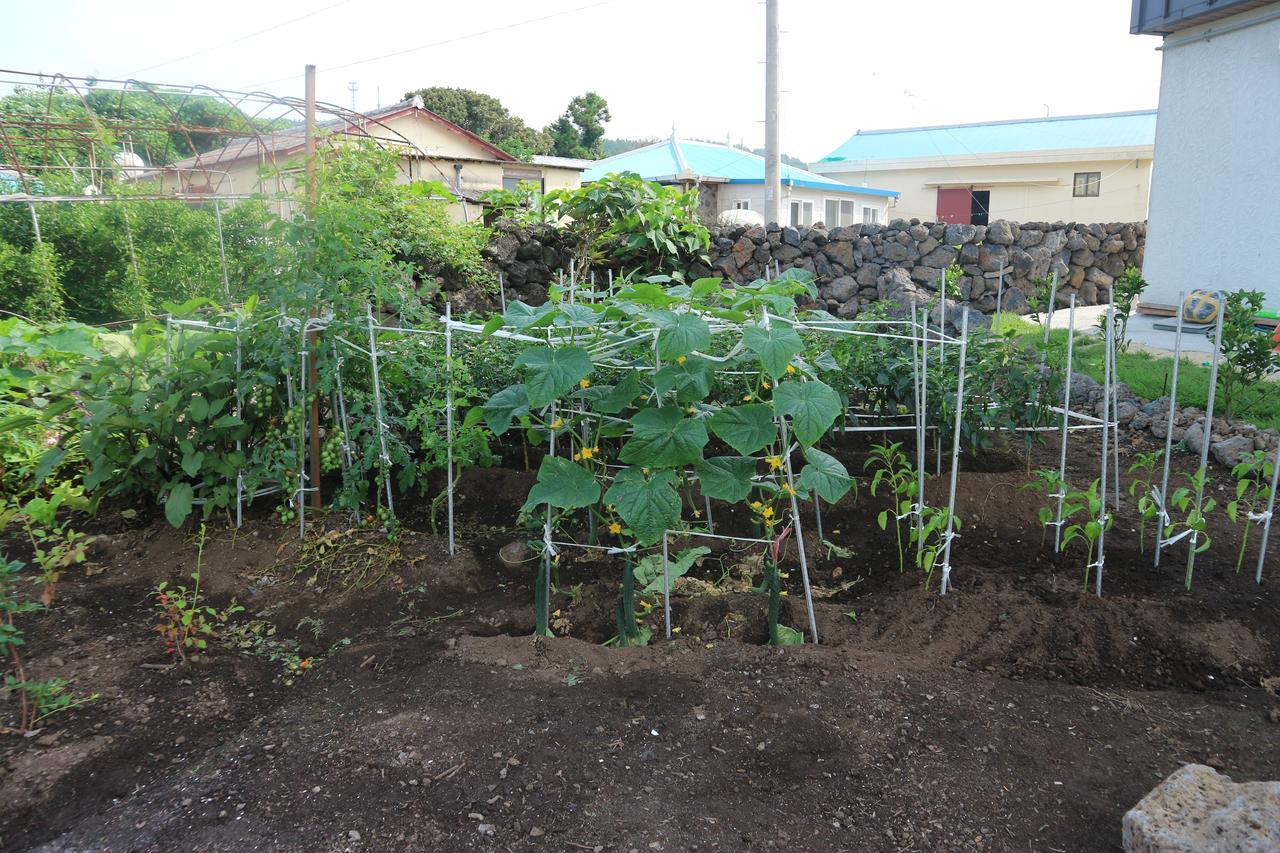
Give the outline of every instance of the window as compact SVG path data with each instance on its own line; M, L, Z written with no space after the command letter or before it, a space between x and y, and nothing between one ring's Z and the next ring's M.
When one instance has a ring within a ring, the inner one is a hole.
M792 227L807 226L813 224L813 212L814 206L812 201L793 200L790 204L790 223Z
M738 210L751 210L750 199L740 199L734 201L734 205L733 209Z
M1101 172L1079 172L1074 174L1073 187L1073 197L1099 197Z
M824 202L824 224L829 228L833 227L850 225L854 223L855 209L855 203L849 200L827 199Z
M529 170L503 170L502 186L504 190L515 192L521 189L521 184L532 184L534 189L541 193L545 191L544 179L540 172Z
M989 224L990 191L970 190L971 199L970 224L985 226Z
M865 223L878 223L879 219L879 212L878 208L867 206L862 207L862 221Z

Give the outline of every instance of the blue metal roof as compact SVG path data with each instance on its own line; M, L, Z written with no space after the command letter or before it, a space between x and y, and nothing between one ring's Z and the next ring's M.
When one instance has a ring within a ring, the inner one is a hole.
M666 140L596 161L581 175L584 183L600 179L611 173L634 172L648 180L669 181L678 179L691 180L698 178L722 180L732 184L763 184L765 168L764 157L725 145L684 140ZM781 177L784 184L836 192L885 197L897 197L899 192L847 184L808 171L782 164Z
M952 156L1066 149L1112 148L1154 145L1156 110L1121 113L1059 117L887 130L859 131L820 162L857 161Z

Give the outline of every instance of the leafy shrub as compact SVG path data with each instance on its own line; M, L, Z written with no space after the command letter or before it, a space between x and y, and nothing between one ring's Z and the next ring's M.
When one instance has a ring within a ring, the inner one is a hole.
M38 243L27 252L0 240L0 310L16 313L28 319L40 322L61 320L65 314L64 297L59 268L59 259L56 249L50 243Z
M690 260L704 259L709 246L709 232L696 215L698 194L696 189L685 190L648 181L633 173L612 174L579 188L557 190L547 194L542 207L555 221L566 219L567 243L572 246L579 270L584 271L593 266L614 265L627 269L642 269L649 273L671 273L683 270Z
M1218 378L1218 392L1223 402L1223 416L1229 421L1234 418L1240 395L1243 390L1256 384L1280 365L1268 333L1255 326L1254 318L1264 305L1264 294L1259 291L1238 290L1227 294L1220 344L1221 354Z

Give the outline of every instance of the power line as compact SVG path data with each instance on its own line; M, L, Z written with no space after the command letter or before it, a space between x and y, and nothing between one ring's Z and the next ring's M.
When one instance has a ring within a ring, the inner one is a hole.
M346 63L325 67L325 71L335 71L409 54L432 48L448 45L553 19L571 14L621 2L621 0L601 0L601 1L515 22L438 41ZM264 86L292 79L296 74L266 82Z
M305 19L328 11L351 2L351 0L339 0L333 4L314 10L254 32L244 35L232 40L204 48L186 55L158 63L139 70L128 76L134 77L151 70L179 62L236 44L279 29Z

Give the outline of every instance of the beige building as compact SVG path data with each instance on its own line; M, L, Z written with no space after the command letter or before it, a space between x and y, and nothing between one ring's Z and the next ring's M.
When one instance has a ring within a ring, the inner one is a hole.
M599 180L609 174L631 172L651 181L699 190L699 215L711 223L724 211L743 210L764 213L766 199L764 158L749 151L721 144L673 138L637 148L591 163L582 178L584 182ZM798 227L822 222L829 228L864 223L886 223L898 192L863 185L854 186L784 164L781 169L783 223Z
M1155 110L1109 114L1059 117L889 130L860 131L822 160L810 165L813 171L848 184L868 183L891 187L901 193L893 216L959 224L982 224L999 219L1021 221L1129 222L1146 220L1155 134Z
M458 199L450 211L460 221L471 221L484 215L480 197L489 190L504 188L514 189L520 181L535 181L544 191L579 186L583 166L566 158L538 157L527 163L427 109L416 98L372 113L359 126L343 120L320 124L318 131L331 138L337 135L371 138L402 152L397 182L442 181ZM164 168L160 180L165 191L188 194L237 195L256 193L275 195L290 192L301 173L305 139L301 128L293 127L265 136L244 138Z

